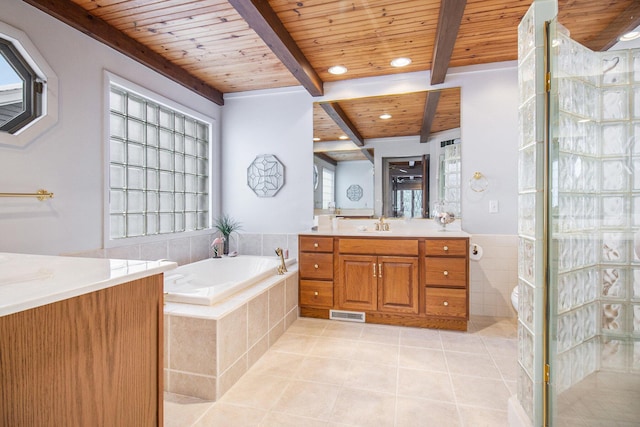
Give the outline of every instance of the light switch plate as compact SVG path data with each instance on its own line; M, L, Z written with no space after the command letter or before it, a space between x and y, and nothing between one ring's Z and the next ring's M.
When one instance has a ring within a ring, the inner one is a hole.
M498 213L499 209L499 204L497 200L490 200L489 203L489 213Z

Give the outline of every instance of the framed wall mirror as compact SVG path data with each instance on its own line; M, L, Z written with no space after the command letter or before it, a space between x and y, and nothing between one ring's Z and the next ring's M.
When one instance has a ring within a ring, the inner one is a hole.
M335 214L345 217L428 217L431 205L445 195L443 177L452 178L441 170L445 163L440 161L446 141L449 146L454 139L460 150L460 87L438 90L320 102L314 103L314 166L318 171L318 185L315 189L314 214ZM359 185L364 190L357 204L342 199L341 194L351 185ZM323 187L323 170L333 174L333 206L328 210L331 191ZM450 189L455 179L447 179L447 197L460 197L459 182L457 192ZM451 200L459 206L459 200Z

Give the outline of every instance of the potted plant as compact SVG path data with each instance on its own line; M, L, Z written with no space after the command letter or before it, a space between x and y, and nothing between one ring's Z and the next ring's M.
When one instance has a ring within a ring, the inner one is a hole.
M227 214L223 214L214 220L214 226L222 235L224 239L223 250L223 254L228 255L229 251L229 238L232 232L236 231L241 229L241 223L235 220Z

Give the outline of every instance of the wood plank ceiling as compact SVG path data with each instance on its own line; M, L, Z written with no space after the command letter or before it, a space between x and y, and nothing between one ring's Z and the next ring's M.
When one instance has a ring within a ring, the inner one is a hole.
M517 59L517 26L532 0L251 0L23 0L146 65L221 105L224 93L303 85L313 96L322 95L324 82L430 70L436 85L444 79L448 68ZM620 34L640 24L640 2L632 0L559 0L559 19L570 31L574 39L596 50L608 48ZM416 100L388 99L389 105L407 104L407 109L423 98L427 105L417 109L412 128L430 132L440 128L438 115L452 114L439 111L446 96L427 96L422 92ZM390 60L401 56L410 57L413 63L403 68L390 67ZM337 64L347 66L348 72L342 75L329 74L328 68ZM379 127L367 126L361 133L365 138L380 137L372 132ZM341 106L348 116L351 105ZM430 112L431 116L423 119L423 112Z

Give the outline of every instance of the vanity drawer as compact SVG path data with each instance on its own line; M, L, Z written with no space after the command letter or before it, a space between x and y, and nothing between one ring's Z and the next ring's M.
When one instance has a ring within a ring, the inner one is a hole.
M466 287L467 283L467 264L465 258L425 257L425 283L429 285L439 285L453 287Z
M467 239L427 239L425 242L425 254L428 256L455 256L466 257L467 253L468 241Z
M299 243L299 252L319 252L328 253L333 252L333 237L319 237L301 236Z
M405 255L408 256L418 256L418 240L410 239L394 239L392 238L378 239L341 238L338 244L340 254L359 254L376 255L399 256Z
M426 287L426 314L433 316L441 316L462 318L467 319L467 307L466 290L460 289L454 289L432 288Z
M333 280L333 253L307 253L303 252L299 254L299 267L300 277L304 279L322 279Z
M321 308L333 308L333 281L300 280L300 306L311 306Z

